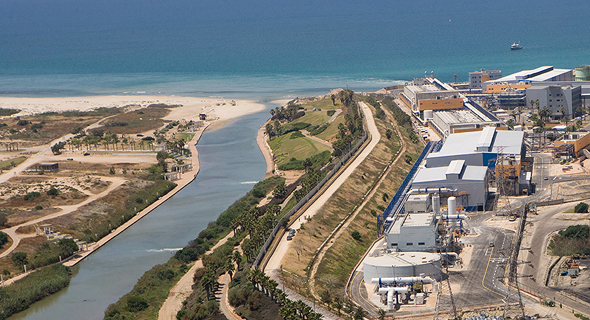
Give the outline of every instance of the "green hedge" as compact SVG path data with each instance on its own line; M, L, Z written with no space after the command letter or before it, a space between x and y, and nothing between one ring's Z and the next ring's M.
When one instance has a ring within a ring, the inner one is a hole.
M69 284L70 278L70 269L60 264L56 264L37 271L7 287L0 287L0 320L6 319L11 315L26 309L33 303L64 288Z

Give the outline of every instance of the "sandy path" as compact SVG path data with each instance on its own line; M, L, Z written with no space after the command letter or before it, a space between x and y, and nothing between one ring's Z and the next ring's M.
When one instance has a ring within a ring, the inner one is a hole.
M273 171L277 172L276 171L276 164L275 164L271 149L267 142L268 136L266 135L266 131L265 127L269 120L262 125L258 131L256 140L257 144L263 155L267 166L266 173L264 179L268 178L274 175Z
M368 129L371 137L377 137L372 139L369 143L353 161L326 190L323 194L318 197L316 201L308 207L302 215L313 217L332 196L369 154L378 143L380 135L375 124L371 110L363 103L360 103L361 109L367 120ZM273 274L272 270L280 268L284 256L291 245L291 242L286 240L287 234L285 234L279 243L276 249L273 253L266 266L264 271L268 274ZM300 218L290 227L294 229L299 229L301 225Z
M10 248L0 254L0 258L4 257L14 251L22 239L37 236L37 233L27 234L19 234L15 231L20 227L37 224L47 220L62 216L70 213L87 204L106 195L120 186L128 180L115 177L100 177L105 180L111 182L111 184L107 189L100 193L94 195L90 195L86 200L76 205L60 206L56 206L56 208L60 208L60 211L23 223L13 227L1 230L0 231L4 232L12 238L13 242Z
M196 270L203 267L202 259L198 259L187 272L170 291L168 297L160 308L158 319L161 320L176 320L176 314L181 310L183 301L192 293L193 278ZM234 234L232 230L227 236L222 239L209 250L203 256L210 254L218 247L226 243L229 238L233 237Z

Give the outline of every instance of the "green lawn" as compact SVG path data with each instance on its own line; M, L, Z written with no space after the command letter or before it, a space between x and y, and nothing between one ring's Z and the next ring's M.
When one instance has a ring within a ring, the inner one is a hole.
M299 160L303 160L313 155L326 151L332 151L329 147L306 137L300 137L295 139L291 139L291 135L295 132L292 132L285 135L278 137L271 141L268 142L276 158L276 161L278 165L289 162L290 158L295 158Z
M330 116L327 115L327 111L324 110L320 111L311 111L308 109L309 110L305 112L306 114L305 115L289 123L292 124L298 123L302 122L311 124L311 126L318 126L324 123L330 119Z
M180 141L178 140L182 139L186 142L187 142L191 141L195 134L193 133L179 133L177 134L176 135L176 141Z
M344 123L345 122L344 115L340 114L323 132L317 135L318 138L328 141L333 138L339 133L338 126L340 123Z
M308 103L302 105L302 107L309 109L307 110L311 110L314 108L319 108L323 111L339 109L343 106L341 105L339 98L335 100L336 105L334 106L331 99L327 98L328 99L324 99Z
M0 161L0 169L6 170L10 169L15 166L23 162L28 158L25 157L18 157L13 159L2 161Z

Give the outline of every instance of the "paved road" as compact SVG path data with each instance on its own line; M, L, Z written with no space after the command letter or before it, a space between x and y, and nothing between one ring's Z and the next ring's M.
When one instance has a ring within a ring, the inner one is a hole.
M306 216L313 217L332 196L352 173L369 154L378 143L379 141L379 133L374 121L373 116L368 106L363 103L359 103L362 111L367 121L367 126L371 137L378 137L375 139L371 138L371 140L367 146L338 177L327 189L323 194L319 196L315 202L308 207L306 211L302 213L302 216ZM292 243L286 239L288 234L286 232L269 260L265 268L265 273L270 274L271 270L280 268L282 259ZM290 227L296 230L300 228L301 222L298 220Z

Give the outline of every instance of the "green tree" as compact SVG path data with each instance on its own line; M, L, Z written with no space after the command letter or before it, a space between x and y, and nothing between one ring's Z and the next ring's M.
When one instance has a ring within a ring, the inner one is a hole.
M574 211L577 213L588 213L589 205L587 203L581 202L580 203L576 205Z
M387 129L386 131L386 135L387 139L391 139L391 138L393 134L392 130L391 129Z
M12 260L16 267L23 268L23 266L28 264L27 254L23 252L15 252L12 256Z
M157 162L162 161L168 158L169 156L168 152L164 151L159 151L156 156Z
M279 199L283 199L286 197L287 193L287 189L284 181L281 181L280 183L276 185L273 191L273 196Z
M8 242L8 235L5 233L1 231L0 232L0 248L2 248L4 244Z

